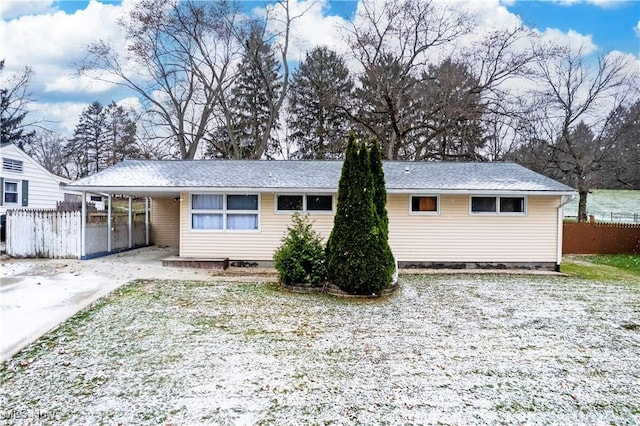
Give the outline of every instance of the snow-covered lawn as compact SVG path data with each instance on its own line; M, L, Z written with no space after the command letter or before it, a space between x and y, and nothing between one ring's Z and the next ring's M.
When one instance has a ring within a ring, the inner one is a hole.
M174 425L247 424L607 424L640 424L640 283L597 283L562 277L450 276L402 276L399 291L387 299L361 301L288 293L271 284L179 281L136 281L73 318L2 365L0 405L4 424L170 424Z

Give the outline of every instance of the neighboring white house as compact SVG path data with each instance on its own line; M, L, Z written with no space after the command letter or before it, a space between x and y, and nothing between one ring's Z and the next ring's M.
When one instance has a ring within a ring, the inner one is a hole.
M0 176L0 214L5 214L8 209L55 209L58 201L64 201L66 196L79 196L79 192L64 189L65 185L69 184L71 180L52 174L17 146L11 143L0 144L0 156L2 160L2 170Z

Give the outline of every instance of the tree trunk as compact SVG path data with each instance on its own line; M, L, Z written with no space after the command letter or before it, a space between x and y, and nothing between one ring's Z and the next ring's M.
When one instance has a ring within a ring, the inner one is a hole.
M586 222L587 220L587 204L588 190L584 189L579 189L579 194L578 217L578 222Z

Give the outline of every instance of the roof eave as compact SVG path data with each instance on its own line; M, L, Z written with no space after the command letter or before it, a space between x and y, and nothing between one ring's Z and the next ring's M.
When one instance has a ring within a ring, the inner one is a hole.
M165 194L170 195L183 192L209 192L214 191L218 192L289 193L336 193L338 188L320 187L297 188L285 187L204 187L200 186L190 187L146 187L112 186L66 185L67 189L76 191L99 192L109 194L137 195L158 194ZM570 196L575 195L577 191L559 190L527 190L463 189L419 188L387 188L387 192L391 194L410 194L423 193L462 195L535 195L558 196Z

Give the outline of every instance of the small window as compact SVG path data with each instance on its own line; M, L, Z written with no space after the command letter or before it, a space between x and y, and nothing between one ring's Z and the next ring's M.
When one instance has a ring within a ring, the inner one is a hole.
M500 213L525 213L525 204L524 197L500 197Z
M333 195L307 195L306 200L307 200L306 211L326 211L331 212L333 209Z
M102 202L102 197L100 196L90 196L90 201L93 202Z
M227 195L227 210L258 210L258 195Z
M3 170L7 171L16 172L23 172L23 162L21 161L7 158L3 158Z
M471 211L474 213L497 213L496 207L496 203L497 197L472 197L471 202Z
M192 209L197 210L223 210L223 196L220 194L192 194Z
M291 212L295 211L304 212L333 212L333 195L324 195L308 194L306 195L277 195L276 204L276 210L280 212Z
M223 214L201 214L192 214L192 229L223 229Z
M513 197L507 196L503 197L499 196L471 196L471 213L478 214L526 214L526 201L525 197Z
M17 204L18 202L18 182L12 182L4 181L4 203L8 203Z
M438 196L411 196L411 212L416 213L438 213L439 209L439 203Z
M277 200L277 210L282 211L303 211L303 195L278 195Z

